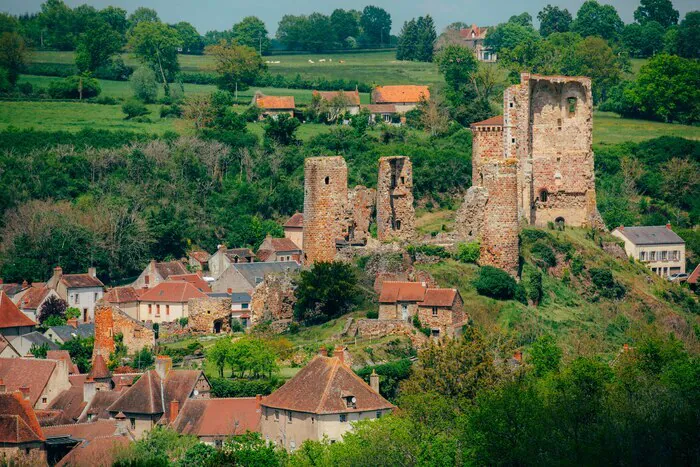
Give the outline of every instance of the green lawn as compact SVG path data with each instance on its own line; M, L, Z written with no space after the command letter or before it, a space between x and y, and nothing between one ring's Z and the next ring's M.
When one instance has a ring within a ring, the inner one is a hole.
M691 139L700 139L700 127L632 119L621 118L616 114L608 112L595 112L593 123L593 139L594 145L617 144L625 142L637 142L653 138L664 136L676 136Z

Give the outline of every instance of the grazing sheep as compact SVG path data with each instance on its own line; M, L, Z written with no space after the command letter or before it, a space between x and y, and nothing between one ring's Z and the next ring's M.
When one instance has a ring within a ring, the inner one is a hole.
M309 58L308 63L312 64L316 63L312 60L310 59Z
M272 63L276 64L280 64L282 62L278 61L275 61Z
M339 60L340 65L341 64L344 64L345 62L345 60Z
M318 59L319 63L325 62L327 60L323 59L319 59L319 61Z

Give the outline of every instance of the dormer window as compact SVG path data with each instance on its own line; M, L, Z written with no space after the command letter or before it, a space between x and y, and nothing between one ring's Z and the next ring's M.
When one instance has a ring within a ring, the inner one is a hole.
M346 402L346 407L349 408L356 408L356 399L354 396L350 395L346 396L344 396L344 398Z

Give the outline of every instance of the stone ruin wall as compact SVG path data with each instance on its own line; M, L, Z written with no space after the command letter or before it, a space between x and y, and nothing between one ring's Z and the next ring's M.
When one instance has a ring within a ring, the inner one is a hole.
M256 287L252 294L250 311L251 313L251 321L255 324L266 321L274 321L291 320L293 317L294 306L296 302L295 289L291 274L270 274L265 277L265 280Z
M193 298L188 301L188 327L192 332L205 333L212 333L215 329L214 325L218 320L221 324L220 332L230 332L231 308L232 303L230 298L208 298Z
M305 159L304 202L304 225L303 229L304 243L304 264L310 264L320 261L332 261L336 253L336 240L345 238L347 234L347 223L346 225L348 195L347 184L347 167L344 159L338 155L334 157L314 157Z
M348 241L355 243L365 243L370 237L369 229L374 212L376 201L376 190L359 185L348 192Z
M486 162L492 160L500 160L504 159L503 141L503 127L499 125L491 126L478 126L472 127L473 138L472 157L472 186L481 186L480 173L481 175L481 166Z
M411 240L415 233L415 212L413 204L413 178L412 165L409 158L404 156L380 157L377 190L377 236L380 241L403 240Z
M115 346L114 336L121 333L123 337L123 343L130 354L139 351L143 348L153 348L155 344L155 336L154 332L116 307L108 305L98 305L95 310L95 338L93 352L93 359L98 355L102 356L107 363L110 359L110 354L115 351Z
M113 336L114 322L111 306L99 305L94 309L94 322L95 328L93 353L92 357L93 361L97 355L101 355L106 362L109 362L110 354L115 351L115 344Z

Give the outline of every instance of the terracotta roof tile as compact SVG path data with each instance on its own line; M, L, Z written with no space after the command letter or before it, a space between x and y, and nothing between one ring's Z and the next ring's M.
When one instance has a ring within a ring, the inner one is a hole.
M35 410L35 414L39 423L42 428L52 426L62 425L75 423L75 421L66 415L63 410L43 409L38 409L40 410Z
M103 299L106 302L114 304L122 303L126 303L138 301L139 297L137 290L130 286L126 286L124 287L117 287L110 289L104 294Z
M22 309L33 310L37 310L39 306L42 302L47 296L51 290L46 287L31 287L23 294L21 299L19 305Z
M98 279L89 274L64 274L61 276L61 280L68 288L77 288L100 287L104 287L104 284Z
M108 408L120 397L122 393L118 391L97 391L87 406L87 407L78 421L80 423L88 422L88 415L92 415L92 420L106 420L110 418L110 414Z
M689 276L687 282L690 284L697 284L700 280L700 264L698 264L694 270Z
M472 127L479 126L503 126L504 122L503 115L499 115L482 121L473 123L471 125Z
M154 287L145 292L140 296L140 300L144 302L160 302L183 303L187 302L192 298L205 298L206 295L188 282L180 281L166 281L160 283Z
M102 355L98 354L93 361L92 367L87 377L93 379L108 379L112 377L112 375L107 366Z
M264 397L261 405L280 409L319 414L343 413L391 409L395 407L377 393L337 357L329 357L317 356L291 379L269 396ZM346 397L356 397L355 407L348 408Z
M428 86L414 85L394 85L390 86L379 86L374 89L372 93L372 100L374 104L399 103L419 103L423 97L425 99L430 99L430 92Z
M21 393L17 392L9 393L0 394L0 443L14 444L41 441L45 439L37 418L30 402L24 399Z
M117 429L116 420L98 420L94 422L71 424L56 426L45 427L43 430L47 439L52 438L65 437L69 436L75 439L87 440L91 440L96 438L114 435Z
M72 467L107 467L111 466L118 452L124 448L132 441L130 437L118 435L113 436L101 437L83 441L71 450L55 467L71 466Z
M248 248L236 248L234 249L229 249L225 250L225 256L233 261L237 258L242 258L247 259L254 258L255 254Z
M0 328L24 327L27 326L35 326L36 323L19 310L19 309L5 293L4 291L0 291Z
M460 36L467 39L472 39L472 30L475 34L474 39L484 39L489 29L485 27L478 27L477 25L473 25L469 28L461 29L459 32Z
M397 113L395 104L370 104L361 107L367 109L370 113L374 114L393 113Z
M65 362L69 369L69 373L73 374L75 373L79 373L78 367L73 363L69 353L67 350L48 350L47 353L46 359L51 360L61 360Z
M259 425L261 412L256 398L187 399L172 427L181 434L226 438L230 436L243 434L247 431L259 431Z
M270 96L258 95L256 98L256 105L262 109L273 110L279 109L282 110L293 110L295 107L295 100L293 96Z
M84 401L83 387L72 387L60 393L51 403L47 408L51 410L59 410L63 412L67 418L68 418L73 422L77 421L80 415L87 404Z
M189 252L189 256L201 263L206 263L211 258L211 254L205 251L201 250L194 250Z
M382 283L382 288L379 299L379 303L394 303L402 301L407 302L420 302L424 300L426 290L426 286L419 282L404 282L386 281Z
M25 386L29 387L30 401L31 405L34 406L42 393L53 373L57 363L56 361L30 358L0 358L0 379L2 379L8 392L16 391L21 387Z
M259 261L264 262L273 255L274 251L267 249L259 249L256 256Z
M428 288L423 301L418 303L420 306L433 307L451 307L454 303L458 293L457 289L452 289Z
M285 222L284 227L303 227L303 221L304 217L302 213L297 212L293 215Z
M358 90L352 91L316 91L316 90L312 92L315 94L320 95L323 100L330 101L336 97L341 95L345 96L348 100L349 105L358 106L360 105L360 98Z
M211 292L211 288L209 284L204 280L200 274L193 273L191 274L173 275L169 276L168 281L182 281L187 282L191 284L197 288L201 292L206 293Z
M165 280L171 275L176 274L188 274L189 272L185 266L181 261L170 261L168 262L156 262L154 267L160 276Z

